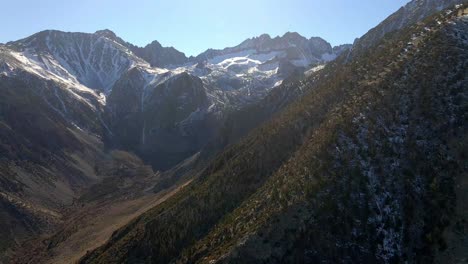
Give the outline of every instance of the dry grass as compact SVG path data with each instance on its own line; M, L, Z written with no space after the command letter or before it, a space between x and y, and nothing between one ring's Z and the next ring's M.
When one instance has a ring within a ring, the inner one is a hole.
M51 252L53 257L44 262L50 264L73 263L77 262L87 251L90 251L102 245L109 239L113 232L122 227L133 219L137 217L153 207L163 202L183 188L192 181L191 180L169 191L155 194L149 194L140 198L123 202L122 203L116 202L109 204L103 204L86 209L83 215L78 214L77 217L83 218L85 228L82 228L68 238Z

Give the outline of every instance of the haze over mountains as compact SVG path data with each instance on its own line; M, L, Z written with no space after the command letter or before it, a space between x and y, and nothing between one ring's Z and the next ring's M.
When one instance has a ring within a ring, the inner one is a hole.
M210 49L195 57L187 57L176 49L163 47L156 41L144 47L133 46L107 29L91 34L46 30L21 40L0 45L0 235L0 263L390 263L456 263L468 259L466 247L468 225L466 168L468 75L468 6L464 0L414 0L350 45L334 47L319 37L309 38L289 32L280 37L263 35L246 40L237 46L218 50Z

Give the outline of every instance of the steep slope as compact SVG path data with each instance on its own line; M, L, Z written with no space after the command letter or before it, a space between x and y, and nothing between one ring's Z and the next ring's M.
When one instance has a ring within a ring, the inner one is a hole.
M362 71L371 75L347 86L351 97L338 106L289 161L258 191L218 225L210 234L187 253L190 257L182 258L182 262L258 263L336 262L369 263L431 263L436 252L449 250L443 231L450 222L459 225L458 230L463 230L466 212L454 215L455 200L454 181L464 181L467 175L463 157L466 147L466 100L468 76L466 72L468 20L437 17L446 25L439 27L435 21L405 33L408 40L416 35L421 42L405 51L403 42L388 54L390 47L403 39L387 39L386 46L379 52L382 64L375 69L365 68L365 61L376 58L374 53L363 61L352 63L351 67L362 67L354 75ZM461 262L467 255L461 251L447 263ZM395 62L386 58L399 53L401 58ZM377 76L372 74L375 70L382 73ZM430 66L435 62L439 67Z
M389 33L403 28L418 22L427 17L446 8L453 6L457 4L465 3L468 1L462 0L419 0L415 1L412 1L407 4L382 22L377 26L369 31L366 35L356 40L353 46L353 55L363 51L379 42L382 37Z
M326 67L320 74L318 83L303 99L257 130L244 140L228 149L206 168L188 188L163 204L156 207L116 233L107 244L82 259L82 263L134 262L161 263L173 262L188 263L296 263L300 262L359 263L432 262L434 252L445 249L442 231L453 220L454 181L467 175L463 155L466 131L467 44L468 22L466 17L456 18L456 12L447 12L431 18L424 23L387 36L379 44L345 64L346 56ZM461 143L448 145L448 141Z
M47 66L41 61L35 59L35 56L29 57L22 52L18 52L13 49L4 46L0 46L0 76L10 79L16 79L28 84L32 84L42 81L56 88L43 89L39 88L32 92L42 93L47 102L63 115L67 113L67 106L73 107L73 105L78 105L83 104L89 105L83 109L93 109L93 111L99 111L101 106L105 104L105 97L101 94L77 82L75 78L67 73L60 65L51 66ZM48 67L53 68L50 71ZM72 103L69 106L68 102Z
M51 230L60 220L61 216L60 211L63 205L71 203L77 191L84 186L88 186L97 181L97 177L89 166L103 154L98 149L100 144L98 139L83 132L66 121L61 112L52 107L51 102L44 99L43 94L51 95L49 90L55 91L58 97L59 88L50 83L46 83L31 77L27 82L4 76L0 76L0 89L2 96L0 100L0 152L2 158L0 164L0 194L2 202L2 227L1 231L2 241L1 252L31 235ZM80 111L74 112L77 117L91 129L96 129L97 120L93 119L94 112L89 109L86 103L75 105ZM74 109L70 108L68 113L72 114ZM29 88L35 86L33 90Z
M257 102L248 105L238 110L228 112L225 117L219 130L217 131L216 136L206 147L202 149L201 155L204 159L221 151L227 146L237 142L255 128L261 125L283 110L292 103L308 92L310 88L314 86L320 71L324 67L320 66L313 69L308 78L304 78L304 74L299 73L283 81L282 84L272 89L265 98Z

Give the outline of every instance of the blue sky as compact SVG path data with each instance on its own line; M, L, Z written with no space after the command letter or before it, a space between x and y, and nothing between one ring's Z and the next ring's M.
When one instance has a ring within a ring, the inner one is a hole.
M295 31L306 37L319 36L335 45L352 42L409 1L410 0L134 0L130 1L120 0L6 0L1 4L0 17L3 26L0 32L0 43L16 40L46 29L54 29L66 31L93 32L100 29L108 28L127 41L140 46L145 45L156 39L164 46L173 46L188 55L196 55L209 48L222 48L236 45L248 38L266 33L272 36L282 35L288 31Z

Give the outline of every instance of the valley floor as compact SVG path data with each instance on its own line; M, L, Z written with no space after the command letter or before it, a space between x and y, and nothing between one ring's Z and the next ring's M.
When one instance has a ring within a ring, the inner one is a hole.
M164 190L157 193L148 192L140 197L123 200L100 201L86 205L81 208L77 207L69 210L73 212L69 215L59 231L51 237L47 237L27 242L22 248L15 252L14 263L43 263L52 264L75 263L88 252L93 250L104 244L111 236L114 232L129 223L134 219L153 207L163 202L175 194L191 182L189 179L188 181L181 183L168 190ZM57 238L60 241L52 247L51 246Z

